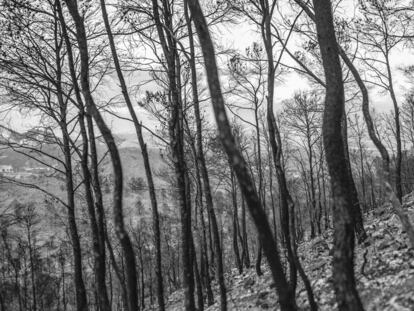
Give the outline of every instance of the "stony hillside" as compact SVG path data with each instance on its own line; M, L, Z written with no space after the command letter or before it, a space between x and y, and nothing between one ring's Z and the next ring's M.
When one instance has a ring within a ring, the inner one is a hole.
M355 268L358 289L367 311L407 311L414 310L414 249L408 247L408 240L402 230L397 216L392 213L389 206L384 206L372 214L366 216L366 228L369 239L362 245L358 245L356 249ZM333 291L331 267L332 229L323 236L300 244L298 249L301 260L310 279L320 310L337 310ZM227 278L229 310L278 310L277 298L269 271L265 267L263 276L258 277L253 269L245 271L241 276L235 269ZM168 310L183 310L182 303L182 292L178 291L169 297ZM297 301L302 310L308 310L307 296L303 286L299 282L297 294ZM405 208L409 213L412 220L414 220L414 194L405 197ZM206 309L210 311L219 310L218 303Z

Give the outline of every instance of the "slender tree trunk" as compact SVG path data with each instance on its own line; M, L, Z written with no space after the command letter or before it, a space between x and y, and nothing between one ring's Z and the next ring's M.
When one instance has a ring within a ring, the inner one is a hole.
M192 238L191 221L191 207L188 190L188 180L186 162L184 152L183 122L184 120L182 103L180 97L180 62L175 40L171 35L171 31L173 31L173 25L171 9L168 1L162 1L162 6L163 22L161 21L160 12L157 0L152 0L152 10L158 35L167 64L167 71L169 91L169 98L172 104L168 126L169 128L170 144L176 180L178 200L178 206L180 207L181 227L181 239L184 298L185 309L189 311L195 309L194 288L194 274L191 256L191 243Z
M128 309L128 305L127 290L125 283L125 280L119 267L116 261L114 252L106 230L105 231L105 240L108 250L108 252L111 264L116 275L121 289L121 296L126 310Z
M128 299L129 311L138 310L137 283L135 257L130 238L124 226L123 213L123 175L121 161L118 149L111 131L105 122L94 101L91 91L89 80L89 60L87 40L85 27L83 19L79 13L76 0L65 0L66 4L75 24L77 41L80 55L81 71L80 77L82 90L88 112L92 115L104 139L109 151L113 165L114 177L113 209L115 230L121 245L126 260Z
M74 279L76 295L76 305L78 311L88 311L85 285L83 280L82 263L82 259L80 241L76 222L74 192L72 171L71 154L68 139L64 133L63 140L65 157L66 175L66 183L67 201L68 217L69 231L71 237L74 261Z
M317 214L316 199L315 183L314 178L314 171L313 166L314 168L313 153L313 149L311 141L311 135L310 131L309 124L307 121L307 138L308 152L310 183L310 195L312 210L312 214L315 215ZM319 220L318 222L318 217L313 217L311 218L316 220L316 224L318 231L319 236L321 233L321 226Z
M257 97L254 100L255 107L254 111L255 121L256 141L257 147L257 162L258 184L258 192L266 214L266 210L265 197L263 190L263 179L262 164L261 147L260 143L261 139L260 130L258 111L258 106ZM258 237L256 262L255 266L257 274L260 276L263 274L261 269L262 253L262 244L259 237Z
M208 298L208 304L212 305L214 302L213 296L211 288L211 280L209 274L208 264L207 245L205 229L205 225L203 213L203 190L200 171L197 161L198 156L195 144L194 139L191 135L191 132L186 121L186 125L189 138L189 144L193 155L195 166L195 176L197 191L195 202L199 208L195 210L195 223L197 227L197 216L199 217L201 229L197 230L201 232L199 235L200 263L200 270L196 262L194 266L194 271L196 279L196 286L198 301L198 308L204 308L203 301L200 302L200 290L199 286L205 285L206 289ZM194 247L193 251L194 253L193 257L196 259L196 251ZM203 297L202 293L202 287L201 290L201 297ZM199 273L198 277L196 273Z
M142 251L142 247L140 239L138 239L138 255L140 266L140 299L141 307L144 311L145 307L145 290L144 271L144 263Z
M63 136L63 149L65 161L66 188L67 198L68 220L70 236L71 236L72 245L74 261L74 278L76 298L76 306L78 311L84 311L88 310L85 285L83 279L82 266L81 249L75 215L75 206L74 191L72 169L72 165L70 144L66 127L66 121L62 119L61 128ZM61 9L59 9L60 16L60 21L63 29L65 24L62 16ZM59 7L61 2L57 1Z
M198 308L197 311L203 311L204 309L204 302L203 295L202 282L199 269L198 266L194 241L192 243L192 251L193 261L194 273L196 282L196 286L197 304Z
M351 167L349 161L347 139L346 117L344 114L344 119L340 121L343 125L342 129L342 133L344 136L343 141L346 145L345 146L345 154L347 161L346 163L348 175L350 175L351 183L352 190L350 195L352 195L354 204L352 206L353 210L352 215L354 218L355 231L356 231L358 237L358 241L361 242L366 239L366 235L365 230L363 226L363 222L360 204L359 202L358 195L353 178L352 173ZM311 10L307 4L301 0L294 0L306 13L311 19L315 21L315 14ZM338 44L338 51L342 58L349 68L351 72L354 70L356 71L352 63L347 57L345 52ZM361 89L363 97L363 105L366 98L368 93L364 94L364 90ZM357 80L353 71L353 74L358 84L360 83ZM327 86L324 84L325 88Z
M35 311L37 310L37 298L36 289L35 272L34 259L32 241L30 226L28 225L27 224L28 241L29 251L30 271L31 281L32 301L32 310Z
M206 226L204 216L203 209L200 209L200 218L202 226L203 243L202 247L203 251L202 256L203 254L204 268L204 277L205 277L204 281L206 289L207 297L207 303L209 306L213 304L214 304L214 298L212 289L211 284L211 280L209 268L208 248L207 243L206 230Z
M243 272L243 268L242 261L240 257L239 247L238 242L238 229L237 222L238 214L237 193L236 188L234 182L234 174L235 173L231 172L231 184L232 192L233 214L233 249L235 258L235 262L240 274Z
M263 22L261 27L262 37L267 56L268 68L267 103L267 116L269 137L273 160L279 185L280 197L280 213L282 233L286 248L289 265L290 279L290 290L293 296L295 295L297 280L297 268L302 270L301 276L306 285L308 280L302 268L298 257L295 252L295 232L291 232L297 230L291 227L290 222L294 220L295 215L290 213L294 210L294 203L287 187L287 183L282 161L282 145L279 130L274 116L273 107L274 88L275 78L275 66L273 58L273 49L271 25L271 18L274 7L270 8L268 1L260 1L263 17ZM306 287L310 304L312 310L316 310L317 306L310 286ZM311 216L311 225L313 220Z
M81 161L84 179L87 203L91 222L95 260L95 271L99 293L99 304L102 311L108 311L112 309L109 303L106 285L106 270L105 241L103 208L102 195L99 183L95 139L91 117L88 115L86 116L88 123L90 144L91 148L92 169L93 175L91 176L88 165L88 135L85 126L85 117L84 104L81 95L74 64L72 48L62 10L60 1L57 1L57 10L62 32L66 45L70 73L78 106L80 111L80 118L81 133L83 140L83 153ZM90 183L94 184L95 202L92 195ZM58 98L61 106L63 105L63 100L59 94ZM94 207L96 204L98 219L96 219ZM60 61L56 65L61 73ZM58 85L60 92L61 88L60 79ZM58 59L61 57L57 54Z
M324 211L324 220L325 230L328 230L329 228L329 217L328 206L329 202L327 196L327 192L325 175L325 171L324 156L325 155L321 154L321 161L322 187L323 191Z
M395 194L391 186L390 169L390 159L388 151L382 142L381 142L376 133L374 123L371 117L369 109L369 100L368 91L358 71L343 49L338 44L338 48L340 56L351 72L357 84L361 91L362 97L362 110L367 127L368 133L372 141L380 153L382 158L384 175L383 178L388 198L392 205L395 213L399 218L401 223L409 238L411 246L414 247L414 229L408 216L404 209L403 209L399 200L394 200ZM295 0L304 10L311 19L315 20L315 16L307 5L301 0Z
M97 219L97 227L99 251L100 257L99 266L100 274L101 274L98 286L99 291L103 292L106 288L106 252L105 243L106 239L105 220L105 212L103 202L103 197L99 177L98 157L96 148L95 135L93 125L93 121L92 117L88 114L86 114L87 131L89 136L89 140L91 164L91 181L93 189L95 208ZM101 303L105 303L109 299L101 296ZM111 308L112 304L109 304L109 310L113 309ZM105 311L105 308L101 309ZM107 292L106 295L108 297Z
M75 211L75 204L73 180L72 164L70 145L65 119L64 121L63 119L61 127L63 139L63 148L65 161L66 187L67 198L68 220L70 234L72 243L74 262L74 279L76 294L76 305L78 311L84 311L88 310L87 303L86 288L83 280L81 248L79 236L76 222Z
M227 311L227 300L226 289L224 281L224 272L219 232L213 202L210 185L209 176L205 159L202 140L202 126L198 95L197 78L193 37L193 33L191 25L191 21L188 12L188 7L185 0L185 14L189 36L190 52L191 81L194 108L194 112L196 120L197 137L196 141L197 147L197 163L200 167L202 177L207 208L211 222L213 235L213 239L216 256L215 256L217 268L217 277L220 293L220 306L222 311Z
M247 225L246 212L245 201L243 197L241 198L242 210L242 230L243 242L244 262L246 268L249 269L251 265L250 258L249 248L247 230Z
M19 275L17 269L18 268L14 268L15 278L15 285L18 298L19 311L22 311L23 309L21 293L21 289L19 284L18 275Z
M402 202L403 193L402 190L402 179L401 175L402 165L402 151L401 132L400 115L400 111L394 90L393 82L390 65L388 53L386 55L386 65L389 82L389 90L391 98L393 103L394 111L395 133L396 145L397 149L395 169L395 182L396 196L401 204Z
M320 164L316 173L316 179L318 195L318 205L319 207L318 220L320 224L320 225L322 229L322 218L324 207L323 209L322 195L322 191L320 179L320 173L321 167Z
M62 297L63 311L66 311L67 307L66 298L66 294L65 279L65 275L64 264L65 262L63 258L61 261L61 266L62 284Z
M92 182L88 162L89 155L88 140L84 117L84 111L80 111L79 121L83 143L83 148L81 158L81 163L84 181L85 195L90 221L94 260L94 269L96 281L98 301L98 306L101 311L109 311L111 310L109 302L105 278L106 278L105 260L106 260L104 250L102 253L102 247L99 234L98 226L98 222L96 217L94 200L92 195L91 182Z
M358 140L359 154L360 159L361 179L362 196L363 200L363 210L366 211L367 211L367 206L366 191L365 172L364 159L362 141L362 137L359 132Z
M351 194L352 190L350 177L347 171L343 137L341 130L341 123L343 116L345 102L341 67L339 59L339 52L334 29L331 2L314 0L315 20L318 36L318 40L322 57L325 75L326 87L325 109L323 119L323 139L326 152L326 158L330 175L334 201L334 241L333 272L334 286L339 310L347 310L351 311L364 310L356 288L353 263L354 255L354 227L352 213L353 212Z
M279 187L280 203L280 214L282 234L283 240L286 247L287 257L289 264L289 271L290 275L289 282L289 290L291 291L291 295L295 296L296 285L297 281L297 269L295 263L293 249L291 243L291 235L289 223L289 205L294 204L288 190L287 184L282 162L282 147L279 130L274 116L273 107L274 88L275 76L275 67L273 57L273 49L271 27L271 10L267 1L262 0L260 3L262 9L263 21L261 28L262 39L266 50L268 70L267 74L268 78L267 85L267 122L271 149Z
M258 276L262 276L263 274L262 270L261 269L262 253L262 249L263 249L261 241L259 237L257 237L257 243L256 258L255 267L256 273Z
M142 127L137 117L130 98L122 71L117 52L113 36L106 9L105 1L101 0L102 15L104 22L115 67L125 102L127 106L133 122L143 158L144 166L147 180L152 210L152 216L154 240L156 255L155 253L156 260L155 271L157 282L157 295L159 310L164 311L165 309L162 269L161 238L159 215L155 189L147 148L142 133Z
M268 158L269 164L269 188L271 201L272 217L272 222L275 239L277 239L277 229L276 212L276 208L273 191L274 191L273 184L273 168L270 149L269 147L268 153L269 159Z
M343 139L345 156L346 160L346 164L347 172L350 183L352 200L353 204L353 210L352 214L354 218L355 231L357 238L358 242L361 243L366 240L367 236L363 225L363 221L361 208L357 190L355 184L352 172L349 156L348 140L347 127L347 118L345 110L345 106L344 108L341 123L341 131Z
M67 33L66 25L62 23L62 30L66 42L68 53L69 63L73 83L75 86L75 93L79 107L79 121L82 140L81 166L84 179L85 197L88 209L92 236L92 240L94 259L94 269L97 285L99 289L99 296L98 305L102 311L109 311L110 309L105 280L105 254L100 246L98 227L94 207L94 202L91 187L91 178L88 163L89 152L88 143L88 138L85 125L85 113L76 77L71 47ZM56 55L57 59L56 63L58 80L57 83L57 96L61 111L61 116L66 115L66 106L62 94L62 88L60 78L61 74L60 55L57 51ZM63 21L61 8L59 3L59 8L60 20ZM62 131L67 132L66 128L62 127ZM65 133L69 137L69 133Z
M223 96L221 90L218 73L213 44L208 30L206 21L202 12L199 2L196 0L190 0L188 3L196 28L203 53L208 82L220 138L232 166L238 179L243 194L246 200L249 210L257 228L263 247L264 253L267 258L277 290L282 311L289 310L296 310L296 305L294 296L288 288L288 284L284 274L278 251L264 210L261 203L260 198L255 189L255 186L249 173L247 165L236 144L226 113Z

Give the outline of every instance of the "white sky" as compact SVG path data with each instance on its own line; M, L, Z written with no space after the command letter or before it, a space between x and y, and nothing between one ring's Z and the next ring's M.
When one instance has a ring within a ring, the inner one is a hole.
M246 23L242 25L236 25L223 31L222 36L226 48L231 48L242 52L254 42L260 40L254 28ZM412 49L402 49L395 52L392 58L392 64L397 96L401 101L412 83L408 78L401 73L398 69L409 64L414 64L414 54ZM309 89L310 87L306 79L298 74L293 72L285 75L282 82L278 82L275 87L275 110L280 109L282 100L291 98L296 91L301 90ZM384 94L378 92L378 89L370 88L370 106L379 112L385 112L393 109L390 97L388 93ZM128 133L133 132L133 125L126 121L112 118L110 118L114 131L120 133ZM152 128L154 124L151 120L150 116L144 111L138 111L143 114L142 121ZM117 110L123 117L128 117L128 112L126 108L122 108ZM360 74L364 76L364 72L360 69ZM285 61L290 57L285 54ZM294 63L287 61L291 64Z
M244 22L243 24L231 25L226 29L221 29L220 37L221 39L220 45L237 50L242 52L255 41L261 42L253 25ZM412 50L403 49L393 54L392 63L394 69L397 98L402 99L408 88L411 81L408 81L397 68L410 64L414 64L414 55ZM277 83L275 91L275 110L279 109L281 101L292 96L295 91L309 88L306 79L294 73L285 76L283 82ZM9 122L15 129L22 130L26 128L30 128L38 122L37 118L32 116L25 117L16 112L10 112L1 123L5 123ZM392 108L391 102L388 94L379 94L376 89L370 90L371 107L375 107L376 111L386 111ZM115 133L134 133L133 125L127 121L118 119L106 113L105 117ZM101 88L99 96L103 101L120 94L117 80L115 76L111 81L105 83ZM149 127L154 128L156 124L148 114L136 105L136 110L139 117L142 122ZM131 85L136 83L140 80L148 80L148 73L141 73L128 80ZM115 108L116 112L123 117L129 117L128 109L124 108ZM154 84L151 84L142 88L142 91L155 89ZM289 58L285 53L285 62ZM365 73L359 72L363 75Z

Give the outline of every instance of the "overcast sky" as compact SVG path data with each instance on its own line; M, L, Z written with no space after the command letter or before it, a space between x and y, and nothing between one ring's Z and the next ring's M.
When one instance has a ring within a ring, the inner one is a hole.
M247 23L241 23L220 29L215 39L219 38L219 45L226 48L229 48L243 52L255 41L261 42L254 26ZM284 76L283 80L277 83L275 91L275 110L280 109L282 100L292 97L295 91L301 90L310 88L305 78L304 78L295 73L291 73ZM414 64L414 56L411 49L402 49L392 54L392 65L394 69L394 79L396 86L397 97L401 100L408 89L408 81L398 69L409 64ZM35 126L38 122L38 118L34 116L23 116L17 112L8 112L1 123L9 123L16 129L20 131ZM98 100L102 101L106 101L120 94L120 90L115 76L106 79L99 91L97 95ZM371 107L373 107L378 111L386 111L392 109L392 105L388 94L379 94L377 89L371 89L370 92ZM130 122L116 118L108 114L104 115L115 133L134 133L133 127ZM138 115L144 124L152 128L156 127L156 122L152 119L148 113L144 111L136 105ZM140 72L133 75L128 78L128 84L133 85L149 79L149 74ZM114 111L122 117L128 118L129 114L126 108L114 108ZM143 95L146 90L152 90L156 89L155 83L151 83L139 89ZM283 61L288 63L293 64L289 57L285 54ZM220 59L224 66L227 60L224 55ZM226 84L226 77L222 75L223 85ZM364 77L364 71L360 74ZM349 3L355 2L352 0Z

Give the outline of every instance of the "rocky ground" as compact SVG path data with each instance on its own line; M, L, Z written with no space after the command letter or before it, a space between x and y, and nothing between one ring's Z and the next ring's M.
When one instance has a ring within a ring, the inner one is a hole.
M366 216L365 224L366 230L369 237L363 245L358 245L356 249L355 268L358 289L366 311L407 311L414 310L414 249L410 248L407 237L403 231L397 216L392 213L389 206L385 206ZM336 306L332 284L331 260L330 251L332 247L332 231L328 231L324 236L302 243L298 249L301 261L311 282L320 310L337 310ZM231 274L226 276L227 281L229 310L278 310L277 298L269 271L264 268L264 275L259 278L252 268L240 275L235 269ZM182 301L182 291L177 291L168 298L168 310L183 310ZM297 293L297 302L302 310L308 310L307 294L299 281ZM404 206L414 222L414 193L405 197ZM210 311L220 310L217 303L206 309Z

